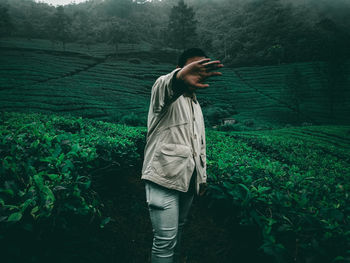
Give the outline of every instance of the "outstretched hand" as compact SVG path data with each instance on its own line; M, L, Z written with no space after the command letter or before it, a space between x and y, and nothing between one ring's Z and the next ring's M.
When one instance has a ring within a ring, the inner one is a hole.
M205 58L191 63L185 66L177 72L176 78L181 81L185 85L192 91L198 88L205 88L209 87L209 84L204 84L203 81L210 77L215 76L220 76L223 74L220 72L211 71L213 70L224 67L219 60L213 61L209 58Z

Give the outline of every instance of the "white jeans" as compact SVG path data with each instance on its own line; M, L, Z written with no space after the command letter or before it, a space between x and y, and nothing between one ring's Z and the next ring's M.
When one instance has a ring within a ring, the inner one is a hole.
M173 189L169 189L147 180L145 182L146 200L149 210L153 231L153 239L151 259L151 263L178 263L180 259L181 239L182 230L187 220L188 213L193 201L195 190L195 186L194 182L196 175L196 168L192 175L188 192L183 192Z

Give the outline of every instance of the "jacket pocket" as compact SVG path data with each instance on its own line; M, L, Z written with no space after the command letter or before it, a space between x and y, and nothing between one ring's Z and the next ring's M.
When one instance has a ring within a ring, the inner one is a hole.
M174 179L180 177L185 176L188 168L191 155L191 149L188 145L169 143L162 143L159 149L155 155L153 161L153 166L157 173L168 179Z

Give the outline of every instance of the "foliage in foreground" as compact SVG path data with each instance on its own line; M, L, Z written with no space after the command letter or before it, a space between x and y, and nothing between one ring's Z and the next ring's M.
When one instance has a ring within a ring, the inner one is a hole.
M217 133L209 133L208 137L208 170L212 197L232 201L233 206L239 211L238 216L243 224L257 224L262 231L264 242L261 248L267 253L275 256L278 262L334 262L342 262L349 253L350 237L350 198L349 194L350 186L350 141L347 136L350 131L350 127L320 127L303 127L283 129L273 131Z
M344 262L350 245L350 210L349 206L350 174L350 142L348 138L350 126L314 126L250 132L223 132L207 131L207 145L209 197L216 200L228 201L232 209L225 212L230 223L238 220L243 224L259 225L263 238L263 243L261 247L267 254L274 255L278 262ZM32 224L70 228L73 216L79 216L91 221L97 218L101 228L109 221L101 213L103 205L100 201L93 183L97 178L98 170L110 164L123 168L140 167L142 161L141 154L144 147L145 128L135 128L79 118L72 118L34 114L4 113L0 119L0 228L4 230L10 227L23 227L30 230Z
M109 218L104 218L100 211L103 205L100 201L98 195L91 185L95 172L108 165L127 168L140 161L136 145L141 137L142 130L130 128L124 125L115 125L103 122L79 118L71 118L38 114L5 113L1 116L0 137L0 163L0 218L1 228L6 228L16 223L29 230L33 228L34 223L42 223L49 227L69 228L71 219L75 216L87 218L91 222L97 218L102 228Z

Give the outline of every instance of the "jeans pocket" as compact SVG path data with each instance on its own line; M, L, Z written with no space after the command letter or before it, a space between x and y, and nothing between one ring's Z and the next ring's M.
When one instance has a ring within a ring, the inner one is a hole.
M146 200L150 208L164 209L165 203L165 197L167 196L167 192L168 190L166 188L156 184L157 183L150 182L146 182L146 186L145 184L146 190Z
M146 202L148 205L149 201L149 184L146 180L145 185Z

